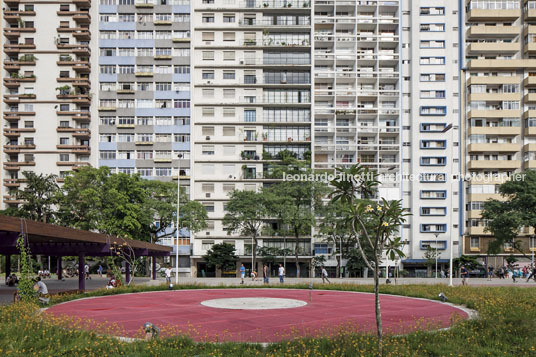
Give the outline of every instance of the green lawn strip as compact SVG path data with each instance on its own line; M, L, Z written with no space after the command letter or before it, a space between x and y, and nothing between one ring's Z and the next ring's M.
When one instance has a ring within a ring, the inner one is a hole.
M23 304L0 307L0 356L23 356L27 355L52 356L215 356L375 356L376 340L373 334L358 334L341 332L330 338L303 338L269 345L265 348L254 344L226 343L222 344L206 343L196 343L186 337L176 337L129 343L119 341L114 338L72 328L41 319L35 307ZM536 356L536 339L533 334L536 329L536 288L495 287L448 287L444 285L421 285L389 286L385 285L380 288L382 293L433 299L438 299L439 292L443 292L452 303L463 305L478 311L479 315L477 319L457 323L451 329L432 332L417 332L402 336L389 336L385 338L385 356ZM147 291L168 290L166 285L125 287L108 291L102 290L81 294L56 297L54 303L64 302L78 298ZM339 284L325 285L317 284L314 289L372 292L372 286ZM187 289L256 288L260 286L241 287L229 286L207 286L199 284L175 285L174 290ZM308 284L267 286L271 288L307 289ZM262 320L258 325L262 329Z

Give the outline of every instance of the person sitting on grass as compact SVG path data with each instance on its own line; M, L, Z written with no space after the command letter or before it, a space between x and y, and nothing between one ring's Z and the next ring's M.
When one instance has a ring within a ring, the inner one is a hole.
M116 287L117 285L117 283L114 276L115 275L111 275L109 280L106 286L106 289L112 289Z
M50 298L46 284L42 281L41 282L41 277L37 277L35 285L34 284L34 289L37 293L38 298L41 303L48 304L50 300Z

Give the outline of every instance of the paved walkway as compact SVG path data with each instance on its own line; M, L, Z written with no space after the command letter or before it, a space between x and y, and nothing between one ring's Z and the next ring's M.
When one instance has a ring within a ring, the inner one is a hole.
M495 278L488 282L486 278L473 278L469 279L469 286L511 286L536 287L536 282L532 281L528 283L524 280L517 279L518 283L513 283L512 279L501 279ZM179 284L202 284L211 286L228 285L239 285L241 280L238 278L191 278L179 277ZM59 281L54 278L44 280L51 293L56 293L64 291L75 290L78 288L78 278L74 277ZM402 278L396 280L396 285L419 284L449 284L449 278ZM284 284L280 284L277 276L270 278L270 285L280 285L301 283L309 284L311 281L315 285L323 283L321 278L286 278ZM0 304L7 304L13 301L13 297L16 287L8 287L4 284L0 284ZM92 279L86 281L86 289L90 291L105 287L107 280L105 277L92 276ZM331 283L352 284L373 284L373 278L364 279L348 278L340 279L330 278ZM164 278L159 278L154 281L147 278L136 277L133 283L138 284L158 285L166 283ZM254 282L249 279L245 279L246 285L257 286L263 286L262 278ZM454 286L461 286L461 279L453 279ZM385 279L381 279L381 283L385 285ZM394 278L391 284L395 284ZM174 284L174 277L172 281Z

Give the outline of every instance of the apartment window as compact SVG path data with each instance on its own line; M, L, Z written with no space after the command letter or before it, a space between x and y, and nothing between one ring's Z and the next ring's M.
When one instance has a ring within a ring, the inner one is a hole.
M447 230L447 225L445 224L421 224L420 227L420 232L423 233L445 233Z
M171 83L167 82L163 83L156 83L155 86L155 90L158 91L171 91Z
M213 80L215 77L214 71L212 70L203 70L202 73L202 79L205 80Z
M235 108L223 108L223 116L226 117L234 117L235 115Z
M235 32L223 32L223 41L234 41L235 39Z
M60 145L69 145L69 138L67 137L61 137L59 141L60 141Z
M421 57L420 60L420 64L423 65L444 65L445 63L445 57Z
M223 22L226 23L234 23L235 21L235 15L233 14L224 14L223 17Z
M444 106L421 106L420 109L420 115L425 116L445 116L447 112L447 108Z
M203 107L202 110L202 116L205 117L214 117L215 111L216 110L212 107Z
M445 13L445 8L443 7L421 7L420 10L420 15L423 16L429 15L430 16L437 16L444 15Z
M59 154L59 161L62 162L69 162L70 158L70 155L68 154Z
M202 23L214 23L214 14L202 14Z
M100 73L103 74L116 74L116 65L101 65L100 68Z
M421 24L420 27L420 31L423 32L444 32L445 30L445 24L443 23L430 23L428 24Z
M420 215L423 216L445 216L447 208L445 207L421 207L420 210Z
M427 99L444 99L446 95L446 91L444 90L421 90L420 93L420 98Z
M421 190L420 193L420 198L423 199L446 199L448 193L444 190Z
M214 41L214 32L202 32L202 41Z
M115 160L116 158L116 151L112 151L102 150L100 152L100 157L99 155L100 160Z
M443 73L426 73L420 75L420 81L425 82L444 82L445 80L445 74Z
M137 117L137 125L148 126L153 125L153 118L151 117Z
M235 71L233 70L224 70L223 73L223 79L226 80L234 80L235 78Z
M202 59L206 61L211 60L211 61L214 60L214 51L202 51Z
M119 74L134 74L135 69L134 65L119 65Z
M223 97L226 98L235 98L235 89L223 89Z
M202 129L202 135L205 136L214 136L215 131L213 126L203 126Z
M420 48L425 49L434 49L445 48L445 41L439 40L421 40L420 43Z
M223 129L223 136L235 136L235 127L233 126L224 126Z
M419 176L419 181L425 183L439 183L446 182L446 177L447 175L443 173L420 173Z
M214 155L215 153L214 149L214 145L203 145L202 148L202 155Z
M480 237L471 237L470 240L470 249L480 249Z
M420 160L420 165L423 166L445 166L446 164L447 158L445 157L421 157Z
M174 73L177 74L189 74L190 72L190 66L186 65L176 65L174 68Z
M223 51L223 60L235 60L235 51Z

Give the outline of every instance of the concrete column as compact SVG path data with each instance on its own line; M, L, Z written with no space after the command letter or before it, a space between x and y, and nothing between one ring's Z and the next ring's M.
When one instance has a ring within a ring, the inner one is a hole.
M130 273L130 264L127 262L125 262L125 283L128 284L129 284L131 278Z
M11 273L11 264L10 255L6 254L5 257L5 278L7 279L8 277Z
M59 256L57 258L57 274L58 280L62 280L62 258L63 257Z
M85 253L79 253L78 256L78 269L79 273L78 277L79 283L79 290L81 291L85 291L85 268L84 270L85 262Z
M156 262L156 258L154 255L152 258L152 280L156 280L157 279Z

